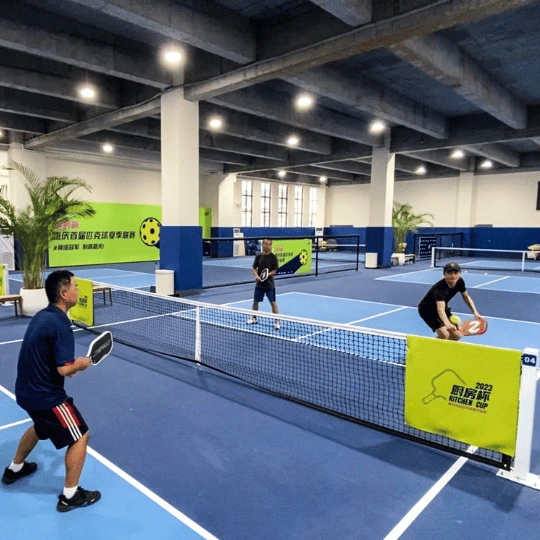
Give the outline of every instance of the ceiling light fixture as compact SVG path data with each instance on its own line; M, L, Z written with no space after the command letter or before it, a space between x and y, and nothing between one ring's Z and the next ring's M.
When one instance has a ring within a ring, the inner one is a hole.
M370 133L377 134L381 133L386 129L386 125L383 121L379 120L374 120L370 125L369 129Z
M321 176L319 179L321 183L323 183L327 181L327 177L325 176Z
M450 158L451 157L453 159L461 159L465 157L465 154L463 150L459 149L455 149L451 154Z
M278 175L280 178L284 178L286 175L286 171L282 170L280 170L279 172L278 170Z
M307 94L302 94L297 97L297 98L295 103L297 108L301 110L306 110L310 109L313 105L314 101L313 97Z
M87 83L82 86L81 86L79 90L79 94L82 98L90 100L94 99L96 95L96 91L95 91L94 87Z
M427 173L427 169L426 169L425 165L421 165L415 170L416 174L425 174Z
M166 62L172 65L175 64L179 64L182 59L182 56L180 52L176 50L169 50L164 53L164 58Z
M209 119L208 125L211 129L216 130L220 129L222 127L223 123L222 119L218 117L213 117Z
M114 148L111 144L107 143L102 146L103 151L107 153L112 153L114 149Z
M290 146L296 146L298 145L300 141L298 137L293 135L294 136L290 136L287 140L287 145Z
M489 169L493 168L493 163L491 160L487 159L483 161L482 161L480 165L481 168L485 169Z

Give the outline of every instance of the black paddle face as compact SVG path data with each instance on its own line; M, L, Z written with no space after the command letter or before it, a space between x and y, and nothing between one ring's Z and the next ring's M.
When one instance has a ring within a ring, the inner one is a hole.
M109 355L112 350L113 346L113 338L111 332L107 331L99 336L92 342L90 346L88 355L91 359L93 364L96 365Z

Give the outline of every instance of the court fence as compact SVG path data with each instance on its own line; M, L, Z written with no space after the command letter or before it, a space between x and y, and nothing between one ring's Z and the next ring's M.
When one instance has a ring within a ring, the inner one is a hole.
M271 237L273 242L273 252L278 257L279 267L277 279L289 278L358 270L360 262L364 262L365 252L365 244L360 244L360 235L326 235L320 236L290 237ZM208 288L250 283L254 282L252 267L255 256L262 251L262 237L242 237L223 237L207 238L203 240L203 288Z

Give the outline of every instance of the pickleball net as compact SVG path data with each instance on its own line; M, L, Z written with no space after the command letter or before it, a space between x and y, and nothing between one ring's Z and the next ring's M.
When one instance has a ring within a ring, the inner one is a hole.
M113 288L111 304L105 304L101 295L94 297L94 325L91 329L96 332L111 331L116 341L147 352L163 355L173 361L190 361L198 363L277 395L345 419L409 439L503 469L509 469L512 461L510 457L495 451L481 448L471 455L468 445L453 439L412 428L404 423L405 374L407 345L405 335L261 312L257 312L257 324L246 324L253 311L171 297L165 297L131 289ZM280 321L280 330L273 328L276 319Z

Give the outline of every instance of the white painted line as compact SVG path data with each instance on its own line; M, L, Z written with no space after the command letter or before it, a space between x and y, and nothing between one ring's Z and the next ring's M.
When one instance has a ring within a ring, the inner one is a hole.
M16 396L11 392L2 386L0 384L0 391L10 398L15 401L16 400Z
M383 540L398 540L402 535L414 521L461 469L470 458L462 456L450 468L432 487L411 509ZM471 454L477 450L477 447L470 446L466 451Z
M22 424L27 423L32 421L31 418L28 418L26 419L8 424L3 426L0 426L0 430L2 430L17 426Z
M400 281L398 277L404 276L408 276L413 274L429 272L435 272L439 273L438 269L433 268L429 268L427 269L414 271L386 276L375 278L375 280L389 280Z
M254 298L249 298L249 299L237 301L221 304L216 304L217 306L221 305L230 306L247 302L252 302ZM276 300L277 300L281 297L294 294L300 294L302 293L289 292L285 292L287 293L282 293L278 295L276 293ZM263 312L266 313L268 312Z
M22 337L21 339L13 340L12 341L0 342L0 345L5 345L14 343L18 343L23 341Z
M217 540L217 538L188 517L131 476L94 450L88 446L88 453L97 460L154 502L174 517L183 523L206 540Z
M93 449L88 447L87 452L94 458L131 485L167 512L190 528L206 540L217 540L217 537L214 536L181 512L124 471ZM12 398L15 399L14 395L6 389L0 385L0 391ZM21 422L18 422L10 425L16 425L25 422L30 421L30 418Z
M354 321L348 323L346 324L351 325L362 322L382 316L393 313L403 310L408 309L414 309L407 306L404 306L388 311L370 316Z
M471 287L472 288L479 288L489 284L501 281L509 278L511 276L506 276L493 280Z

